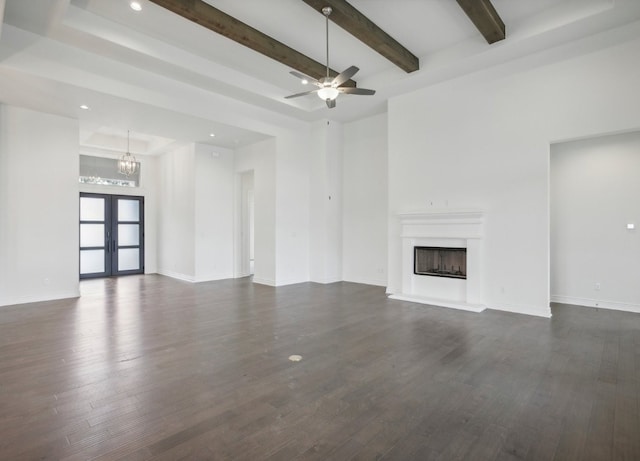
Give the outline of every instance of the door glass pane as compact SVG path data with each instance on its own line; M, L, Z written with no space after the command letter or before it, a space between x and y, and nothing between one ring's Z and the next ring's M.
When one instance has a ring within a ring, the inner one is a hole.
M82 197L80 199L80 221L104 221L105 217L104 213L105 211L105 202L104 198Z
M105 241L104 224L80 224L80 247L104 247Z
M80 273L82 274L101 273L105 272L105 255L104 250L80 250Z
M139 260L139 249L118 249L118 271L136 270L140 269Z
M139 224L118 224L118 246L135 246L139 245Z
M139 210L139 200L118 199L118 221L140 221Z

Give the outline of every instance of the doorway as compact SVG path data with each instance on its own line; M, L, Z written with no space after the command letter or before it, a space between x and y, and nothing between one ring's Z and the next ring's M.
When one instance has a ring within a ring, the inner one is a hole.
M80 279L144 273L144 197L104 194L80 193L80 245L79 249L80 269Z
M550 302L635 312L640 313L640 286L637 281L640 270L640 240L637 233L640 217L638 206L640 187L637 177L640 166L640 131L605 135L553 144L550 150Z

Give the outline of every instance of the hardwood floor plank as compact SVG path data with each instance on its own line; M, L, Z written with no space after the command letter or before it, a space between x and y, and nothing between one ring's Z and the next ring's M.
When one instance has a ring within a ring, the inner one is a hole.
M193 284L153 275L82 281L82 298L0 308L0 459L113 460L257 460L364 459L495 460L640 459L640 315L555 304L551 320L493 311L477 314L386 299L383 288L347 283L324 285L308 283L276 288L252 284L249 278ZM291 354L302 355L302 362L288 361Z

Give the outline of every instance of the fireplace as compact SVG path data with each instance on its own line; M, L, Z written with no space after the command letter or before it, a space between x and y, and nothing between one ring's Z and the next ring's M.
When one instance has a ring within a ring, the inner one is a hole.
M461 279L466 279L467 268L466 261L466 248L429 247L419 246L414 246L414 275L420 275L442 277Z
M479 312L483 311L486 307L483 302L483 271L484 263L483 252L484 212L475 210L446 210L407 213L399 214L401 248L401 259L400 263L401 286L387 287L391 298L402 300Z

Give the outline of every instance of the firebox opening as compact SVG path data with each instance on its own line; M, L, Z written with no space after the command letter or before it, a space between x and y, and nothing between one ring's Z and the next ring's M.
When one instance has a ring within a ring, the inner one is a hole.
M414 274L421 275L466 279L466 248L425 247L414 247Z

